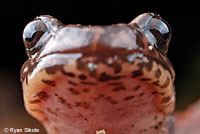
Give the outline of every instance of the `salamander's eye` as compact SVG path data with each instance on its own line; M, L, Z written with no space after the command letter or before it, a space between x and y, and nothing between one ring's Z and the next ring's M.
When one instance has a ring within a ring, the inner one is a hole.
M171 37L171 29L167 22L160 17L160 16L153 13L145 13L137 17L130 23L131 25L134 24L140 27L140 28L144 33L149 42L150 43L155 45L161 53L166 54L168 49L168 47Z
M28 24L27 25L24 30L23 33L23 39L26 50L28 56L31 57L31 55L35 54L40 48L40 44L38 44L39 41L43 35L47 32L47 28L43 21L39 20L34 20Z
M64 25L57 19L49 15L43 15L36 17L34 20L27 24L23 32L23 39L26 51L27 54L30 59L34 54L35 54L40 51L42 47L44 47L46 43L50 38L50 37L54 36L58 29L62 28Z
M168 44L171 38L171 31L170 27L165 20L161 19L159 16L156 16L152 17L149 21L148 28L149 30L156 40L156 44L159 50L160 49L165 55L167 52L168 48Z

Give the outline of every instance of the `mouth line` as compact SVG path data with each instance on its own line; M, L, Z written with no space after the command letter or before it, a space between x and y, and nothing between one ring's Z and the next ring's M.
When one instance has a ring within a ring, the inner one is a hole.
M114 59L113 55L104 55L104 56L96 54L95 55L89 54L88 55L80 53L74 53L55 52L41 57L35 62L38 62L31 72L30 79L34 77L36 73L37 73L46 68L50 68L58 66L64 66L68 64L73 64L76 62L80 62L79 60L83 57L90 58L90 57L95 59L92 59L91 64L94 60L94 64L103 63L108 60L109 57L112 57ZM136 51L130 54L118 54L116 58L124 61L130 64L131 67L131 64L133 68L142 65L140 66L146 67L146 69L152 66L153 66L153 62L155 63L165 70L167 70L171 76L172 79L173 77L173 72L172 72L170 67L165 62L160 60L156 58L138 51ZM144 77L138 77L142 79L144 78L145 79L146 74L143 74L143 76ZM115 68L116 68L114 61L112 66ZM100 58L100 60L95 60L96 58ZM83 65L86 66L88 66L90 62L88 62L87 65ZM137 64L133 63L137 60ZM106 66L110 66L108 63L108 61ZM136 69L132 71L139 71ZM147 61L143 60L146 59ZM117 67L119 65L118 63ZM132 64L131 62L132 60Z
M58 51L44 55L38 58L41 59L41 60L45 58L46 58L50 59L51 55L52 57L56 57L62 59L67 57L71 58L76 61L77 60L80 58L85 57L101 57L101 58L105 56L106 57L122 57L122 60L125 60L130 63L133 63L135 59L139 58L142 62L142 58L146 57L147 59L156 63L169 72L172 78L173 78L173 73L168 65L169 64L157 58L144 53L144 51L138 50L132 50L128 52L124 53L120 53L120 54L115 52L115 53L102 54L100 53L89 53L91 52L84 53L83 51L79 51L83 49L76 49L76 50Z

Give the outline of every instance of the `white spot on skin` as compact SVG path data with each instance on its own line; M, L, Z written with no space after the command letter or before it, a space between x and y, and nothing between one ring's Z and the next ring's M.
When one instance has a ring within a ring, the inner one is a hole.
M143 58L143 54L141 53L136 53L132 54L128 56L127 55L127 60L131 63L133 63L136 57L137 58L141 58L139 59Z
M116 54L114 57L114 60L117 60L118 58L118 56Z
M148 49L151 50L153 49L153 45L148 46Z
M107 62L109 66L110 65L114 62L113 61L112 58L109 58Z
M23 71L26 72L28 72L28 67L25 67Z
M133 49L130 45L127 49L128 50L132 50Z
M54 36L57 34L54 32L52 32L51 35Z
M104 130L96 131L96 134L106 134L105 130L103 129Z
M31 98L35 98L37 95L38 94L33 94L32 93Z
M140 47L139 50L144 51L144 49Z
M89 70L92 72L93 72L97 69L97 65L91 62L89 62L88 65Z

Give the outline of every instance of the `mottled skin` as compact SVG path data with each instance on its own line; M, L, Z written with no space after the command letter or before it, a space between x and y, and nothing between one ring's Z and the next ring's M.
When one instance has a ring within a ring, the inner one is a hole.
M41 121L49 134L94 134L99 131L104 131L108 134L167 134L172 133L171 128L173 120L171 115L173 114L175 99L173 82L175 77L173 69L166 55L171 35L171 31L167 23L157 15L150 13L146 13L139 16L128 24L119 24L108 26L91 26L69 25L64 25L56 19L50 16L40 16L28 24L24 30L23 38L27 54L29 58L22 67L21 74L21 81L22 81L25 106L28 112L34 117Z

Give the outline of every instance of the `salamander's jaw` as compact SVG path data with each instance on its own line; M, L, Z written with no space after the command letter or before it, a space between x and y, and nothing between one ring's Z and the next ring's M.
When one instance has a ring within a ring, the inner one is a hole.
M157 63L153 61L149 62L145 56L135 55L136 56L133 63L123 62L120 58L116 59L116 57L103 57L108 60L110 64L106 64L102 62L98 63L94 62L99 58L95 56L83 57L73 61L74 56L66 58L69 64L44 68L29 79L28 83L23 82L24 97L26 108L30 114L42 122L49 134L57 134L73 133L82 134L82 132L93 133L103 130L108 134L123 132L127 134L138 133L143 131L147 133L162 133L167 131L167 125L168 115L170 115L173 110L174 105L173 104L174 98L172 90L173 86L171 82L172 80L169 72L165 70ZM67 54L55 54L53 58L65 57ZM53 61L59 61L54 59L50 60L47 57L42 60ZM152 63L152 68L149 64Z

